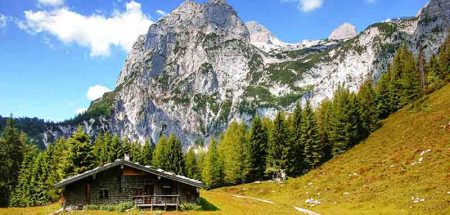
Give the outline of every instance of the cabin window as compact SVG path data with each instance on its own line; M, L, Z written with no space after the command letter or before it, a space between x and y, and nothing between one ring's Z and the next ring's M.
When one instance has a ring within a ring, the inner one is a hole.
M109 199L109 194L108 189L100 189L100 199Z
M165 183L162 185L162 189L163 195L171 195L172 193L172 188L171 183Z

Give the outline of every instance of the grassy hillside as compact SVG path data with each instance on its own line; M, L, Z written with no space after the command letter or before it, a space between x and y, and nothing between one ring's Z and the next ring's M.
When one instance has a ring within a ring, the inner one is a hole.
M384 121L382 128L371 135L367 140L340 156L336 157L319 168L302 177L295 179L291 179L281 184L267 182L224 188L217 191L268 199L281 203L307 208L325 214L450 214L450 84L442 89L414 104L409 106L394 114ZM321 204L313 207L304 202L309 198L320 200ZM413 197L423 199L420 203L413 203Z

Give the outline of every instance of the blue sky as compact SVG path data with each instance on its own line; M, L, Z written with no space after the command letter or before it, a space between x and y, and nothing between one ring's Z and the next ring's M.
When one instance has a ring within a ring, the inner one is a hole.
M183 0L116 0L112 1L96 0L0 0L0 115L7 116L11 113L18 117L24 116L41 118L55 121L59 121L73 117L77 111L88 107L91 100L96 98L107 89L113 89L118 76L132 42L138 34L145 33L149 25L178 6ZM294 42L306 39L315 39L326 38L334 28L344 22L349 22L355 25L359 31L364 30L368 25L391 18L413 16L428 0L228 0L244 21L256 20L266 26L280 39L289 42Z

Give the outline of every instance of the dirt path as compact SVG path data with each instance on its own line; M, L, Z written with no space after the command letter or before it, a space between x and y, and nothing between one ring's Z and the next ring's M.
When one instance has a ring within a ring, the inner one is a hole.
M233 197L240 198L250 199L258 201L267 203L272 204L276 204L273 202L268 200L256 198L249 197L245 196L237 195L233 195Z
M321 215L317 213L310 210L305 209L297 207L294 207L296 210L301 212L307 215Z
M233 197L240 198L250 199L262 202L271 204L275 204L276 203L269 200L257 198L250 197L238 195L233 195ZM304 214L309 215L320 215L319 213L313 212L313 211L298 207L294 207L296 210Z

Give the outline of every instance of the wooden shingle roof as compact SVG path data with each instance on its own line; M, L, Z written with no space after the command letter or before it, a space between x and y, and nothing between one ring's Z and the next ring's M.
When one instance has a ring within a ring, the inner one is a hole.
M67 185L83 179L87 178L96 174L118 166L126 166L152 174L171 180L186 184L194 187L201 188L205 188L205 185L200 181L183 176L174 174L175 173L165 171L161 169L156 169L150 166L144 166L137 163L134 163L119 159L114 162L106 164L105 165L85 172L65 179L61 181L54 185L57 189Z

